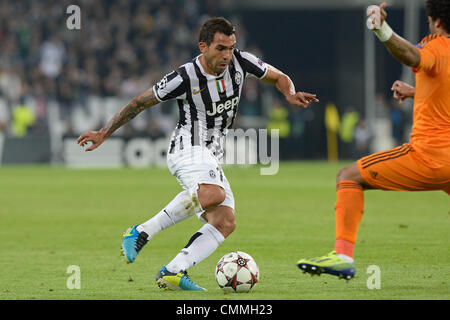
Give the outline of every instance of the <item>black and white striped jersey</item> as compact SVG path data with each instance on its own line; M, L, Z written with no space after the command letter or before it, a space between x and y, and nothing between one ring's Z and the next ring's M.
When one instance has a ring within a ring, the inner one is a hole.
M233 124L237 111L245 77L252 76L262 78L266 75L268 68L264 62L253 54L235 49L230 63L225 71L217 76L205 73L199 60L199 56L163 77L164 78L152 87L157 99L161 102L173 99L177 99L180 114L178 123L172 135L169 150L169 154L181 149L188 145L207 146L219 160L223 155L223 144L228 130Z

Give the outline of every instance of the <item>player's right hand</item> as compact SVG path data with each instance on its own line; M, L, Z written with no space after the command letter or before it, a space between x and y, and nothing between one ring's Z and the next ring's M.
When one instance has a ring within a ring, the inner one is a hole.
M105 131L102 129L98 131L88 131L82 134L77 140L77 142L81 147L85 147L88 143L89 142L93 143L92 144L91 146L85 149L85 151L91 151L95 149L103 143L103 142L106 138Z
M399 80L398 80L393 83L391 90L393 91L393 97L398 100L401 105L407 98L413 98L415 93L415 88L404 82Z

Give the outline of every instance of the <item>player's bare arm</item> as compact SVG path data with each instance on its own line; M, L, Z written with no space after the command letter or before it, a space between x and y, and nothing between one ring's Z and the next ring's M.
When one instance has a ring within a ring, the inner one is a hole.
M393 91L393 97L398 100L401 105L407 98L414 98L415 92L415 88L404 82L399 80L398 80L393 83L391 90Z
M273 85L284 95L286 99L290 104L299 106L307 108L312 102L318 102L320 101L316 98L316 94L314 94L303 92L296 92L295 87L290 77L274 67L268 64L268 70L265 77L261 80L264 82Z
M420 62L420 54L418 49L414 47L411 43L394 33L390 40L389 40L384 43L389 52L398 60L402 63L410 67L417 67Z
M380 27L374 30L390 53L399 61L404 64L411 67L416 67L419 65L421 57L418 49L409 42L392 31L385 21L387 17L386 6L386 2L383 2L379 7L379 14L374 6L368 10L367 15L369 18L374 15L380 14ZM373 19L372 22L375 23L377 19Z
M130 102L121 108L112 118L107 124L106 126L97 131L88 131L83 134L77 139L77 143L81 146L85 146L88 142L92 142L92 145L84 151L92 151L102 144L113 132L131 120L144 110L159 103L153 91L153 88L150 88L137 97L133 98Z

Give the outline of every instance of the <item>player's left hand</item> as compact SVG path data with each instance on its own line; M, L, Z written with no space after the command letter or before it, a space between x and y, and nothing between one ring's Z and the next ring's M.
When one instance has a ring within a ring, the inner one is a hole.
M414 98L415 90L415 88L404 82L399 80L396 80L390 89L393 91L393 97L399 101L399 104L401 104L408 98Z
M314 94L303 92L297 92L297 93L290 95L286 96L286 99L290 104L303 107L306 108L313 102L318 102L320 101L316 98L316 94Z

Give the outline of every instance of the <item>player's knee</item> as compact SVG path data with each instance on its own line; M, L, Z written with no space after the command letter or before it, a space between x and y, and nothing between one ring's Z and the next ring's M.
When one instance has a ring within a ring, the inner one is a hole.
M336 179L336 183L338 183L344 181L353 181L362 185L365 183L363 177L362 177L358 167L358 164L356 162L340 170L337 175Z
M336 177L336 183L338 183L346 179L344 177L346 176L345 171L346 173L346 168L342 168L344 169L340 169Z

